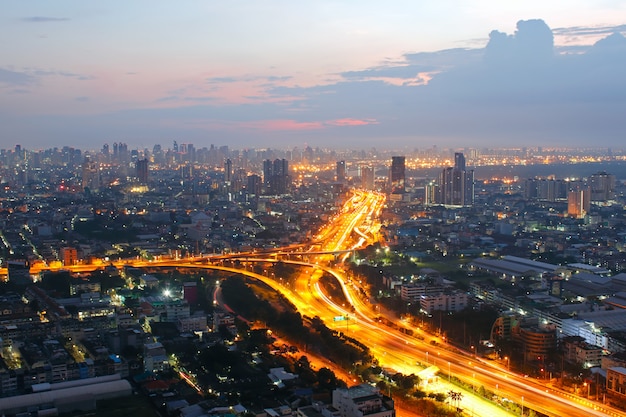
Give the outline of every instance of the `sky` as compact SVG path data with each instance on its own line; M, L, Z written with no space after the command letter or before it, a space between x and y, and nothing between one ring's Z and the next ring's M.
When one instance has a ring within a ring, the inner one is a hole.
M554 146L626 148L626 0L483 0L479 1L351 0L244 0L215 1L110 0L95 2L81 0L31 1L0 1L0 148L13 148L17 143L30 150L73 145L82 149L100 149L104 143L125 142L132 148L151 148L156 142L170 148L173 140L201 147L213 144L220 146L285 148L309 146L361 149L365 148L496 147Z

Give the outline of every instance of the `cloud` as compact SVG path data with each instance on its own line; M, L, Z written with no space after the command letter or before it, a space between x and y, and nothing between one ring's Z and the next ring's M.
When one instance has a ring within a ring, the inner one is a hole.
M603 26L583 26L560 28L551 29L555 36L563 36L567 37L576 36L580 37L587 36L604 36L609 35L616 32L622 32L626 31L626 24L621 25Z
M364 81L379 80L396 85L426 85L434 75L458 66L461 61L464 66L481 60L485 50L458 48L435 52L407 53L399 60L388 62L378 66L361 70L347 71L339 74L343 79L353 81Z
M180 97L176 95L172 95L168 96L162 97L156 100L156 102L169 102L176 101L180 100Z
M50 125L59 138L66 138L70 128L77 134L113 137L170 138L174 136L200 141L214 135L234 146L270 143L274 146L293 146L294 141L310 141L320 145L360 147L384 143L391 147L454 146L480 147L485 146L582 145L621 146L626 128L626 40L619 30L597 29L601 35L595 43L574 47L560 44L554 40L568 33L565 29L553 31L541 20L519 21L513 34L491 31L485 46L473 49L459 48L440 51L412 53L369 67L331 75L321 84L310 86L299 85L289 77L249 75L203 78L203 85L190 84L164 93L162 98L141 109L131 109L75 119L34 118L24 124L30 130ZM18 86L35 82L34 72L0 71L0 81L10 79ZM587 28L571 28L570 36L587 36Z
M343 80L332 84L310 88L280 87L273 90L273 94L289 94L303 98L300 107L323 117L351 112L349 118L368 119L362 115L375 115L376 123L359 132L361 137L412 138L413 142L443 138L450 143L464 143L479 147L489 142L504 145L511 140L515 144L543 144L547 139L564 145L587 144L591 137L596 145L621 143L626 123L621 115L626 114L626 53L626 41L620 33L614 33L575 55L559 55L551 29L541 20L519 21L513 35L492 30L486 47L475 50L458 49L431 53L406 54L404 61L343 73ZM405 79L420 69L437 70L429 74L433 77L423 85L388 83L385 77Z
M243 122L238 125L239 126L256 130L275 131L290 131L313 130L323 129L324 124L320 122L302 122L294 120L284 119L280 120L264 120Z
M21 19L22 21L27 22L35 23L56 22L68 21L71 19L64 17L60 17L40 16L32 16L28 17L25 17Z
M20 85L20 86L32 84L36 82L36 78L29 74L24 72L13 71L11 70L0 68L0 84L4 84L16 86Z
M364 126L374 124L379 124L375 119L361 119L345 118L343 119L339 119L331 121L325 123L326 125L335 126L347 127L358 126Z
M485 49L486 53L485 58L493 65L526 65L532 62L544 62L552 58L554 51L554 36L552 32L545 22L538 19L522 21L517 22L517 30L512 36L495 30L490 33L489 37L489 41Z
M276 83L285 82L294 78L291 76L260 76L247 74L242 76L234 77L235 76L227 77L210 77L205 80L209 84L224 84L244 82L259 82Z
M234 83L240 81L241 79L234 77L211 77L206 79L206 82L210 84Z

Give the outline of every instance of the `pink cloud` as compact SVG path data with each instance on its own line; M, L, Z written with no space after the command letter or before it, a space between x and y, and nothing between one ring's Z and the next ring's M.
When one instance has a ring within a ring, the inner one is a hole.
M240 122L220 120L214 120L200 119L186 120L186 125L190 127L212 129L222 129L232 131L243 129L266 131L303 131L318 130L336 127L349 127L370 125L379 123L374 119L362 119L344 118L335 120L302 122L290 119L281 119L261 120ZM165 120L163 119L159 122L164 126L178 126L179 120Z
M322 121L300 122L295 120L287 119L264 120L245 122L242 124L238 124L235 126L240 127L270 131L287 131L291 130L295 131L310 130L315 130L333 127L346 127L370 125L379 123L374 119L362 119L344 118L334 120Z
M265 120L248 122L244 123L244 127L262 130L274 131L291 130L314 130L323 128L325 124L318 122L300 122L288 119L280 119L276 120Z
M374 119L364 119L342 118L344 119L339 119L331 121L325 122L325 124L333 126L361 126L375 124L379 122Z

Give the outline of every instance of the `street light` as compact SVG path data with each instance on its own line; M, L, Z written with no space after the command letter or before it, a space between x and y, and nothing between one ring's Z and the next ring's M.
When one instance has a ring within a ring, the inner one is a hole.
M510 369L510 363L509 358L510 357L506 356L504 358L506 362L507 366L507 371L511 370Z
M524 396L522 396L521 399L521 414L523 417L524 413Z
M450 365L450 361L448 361L448 371L449 383L451 380L451 374Z

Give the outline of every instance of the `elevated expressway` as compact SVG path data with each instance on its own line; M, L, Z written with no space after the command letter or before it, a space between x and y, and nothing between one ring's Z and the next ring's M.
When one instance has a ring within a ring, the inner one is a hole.
M567 394L539 382L510 372L497 363L481 360L447 345L443 340L419 330L413 336L400 332L404 324L394 319L397 328L392 328L376 321L381 312L363 294L355 283L348 279L340 265L334 263L338 255L344 260L352 251L376 241L380 225L376 221L386 201L381 194L355 191L354 195L320 232L306 251L299 245L287 248L279 248L273 253L245 253L228 256L245 264L253 262L284 262L310 268L310 273L301 274L291 288L274 279L237 267L223 266L225 257L211 257L180 259L165 259L157 261L125 260L114 263L115 266L154 267L183 267L221 270L246 275L262 281L288 298L302 314L311 317L318 316L329 326L346 333L368 346L381 365L406 374L419 374L426 366L439 371L438 389L444 392L458 387L448 384L446 377L452 375L477 388L483 386L498 396L550 416L617 416L621 414L601 404L593 403ZM462 404L463 408L475 415L508 415L501 409L472 395L465 395ZM325 294L318 281L324 273L332 274L342 286L345 298L335 301ZM73 272L85 272L99 268L92 266L69 267ZM308 261L293 260L294 254L309 257Z
M261 280L286 296L297 307L301 314L311 317L318 316L329 326L346 333L367 345L382 366L407 374L418 374L426 367L432 370L439 369L439 378L433 388L443 392L460 389L448 383L449 374L479 389L480 385L492 391L498 396L550 416L616 416L621 415L606 407L566 394L532 379L509 372L500 364L475 358L471 354L451 347L439 338L417 329L412 337L400 331L406 324L392 318L387 319L395 321L396 329L377 322L376 318L382 314L375 305L362 295L357 283L347 278L340 264L328 264L336 258L336 254L348 256L350 251L375 240L378 225L370 220L378 214L385 200L375 194L365 194L347 201L344 207L318 235L315 243L306 251L278 251L273 254L242 254L232 258L239 260L244 266L253 262L282 262L309 268L310 272L301 274L292 286L281 285L279 281L238 268L206 264L218 259L197 260L186 262L163 262L162 266L209 268L241 273ZM476 415L507 415L502 409L466 392L461 404L465 410ZM345 298L336 300L325 294L319 282L324 273L332 274L342 286ZM308 261L294 260L294 255L308 257Z

